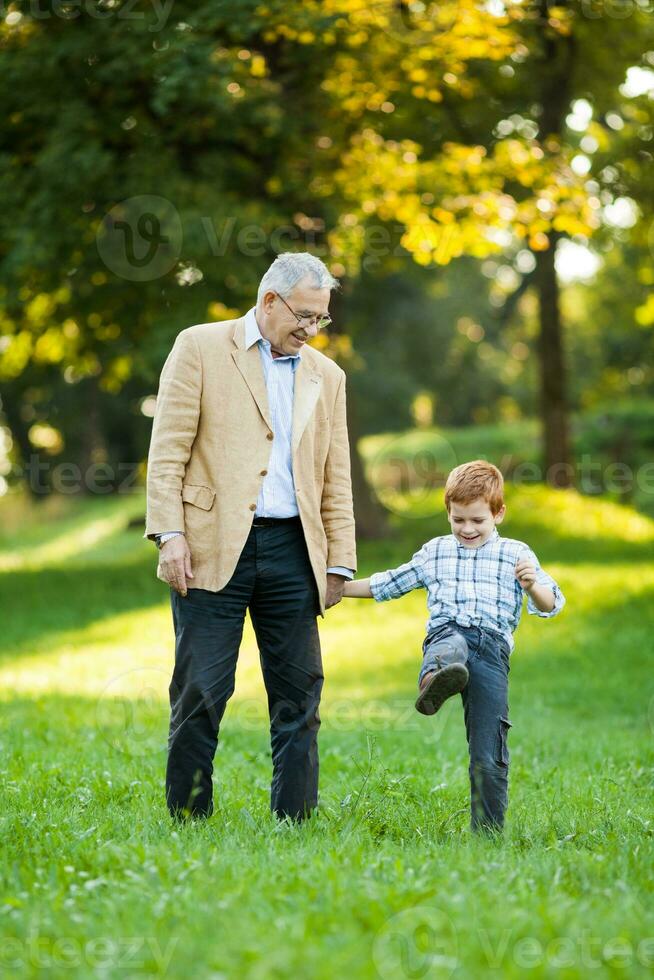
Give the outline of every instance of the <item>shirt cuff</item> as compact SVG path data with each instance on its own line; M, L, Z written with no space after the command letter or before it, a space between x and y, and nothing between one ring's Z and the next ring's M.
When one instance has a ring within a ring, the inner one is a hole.
M390 594L385 594L385 590L388 580L386 573L382 572L377 572L370 575L369 585L371 593L375 601L381 602L391 598Z
M354 578L354 571L348 568L341 566L335 566L327 568L327 574L337 574L342 576L350 580Z
M181 531L170 531L168 532L163 532L155 535L155 541L158 547L159 546L164 543L171 538L180 534L185 533Z
M527 610L529 614L536 615L541 618L551 618L558 614L564 606L566 601L564 596L557 584L552 582L544 582L539 584L547 585L552 590L554 597L554 605L551 611L543 611L538 608L529 594L527 594Z

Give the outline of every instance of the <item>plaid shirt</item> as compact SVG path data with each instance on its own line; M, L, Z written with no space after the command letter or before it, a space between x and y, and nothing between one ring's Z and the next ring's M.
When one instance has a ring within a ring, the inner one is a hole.
M372 574L369 587L376 602L397 598L417 588L427 588L427 602L430 615L427 625L428 634L443 623L453 620L461 626L474 625L499 632L507 641L511 651L514 647L513 632L519 623L525 591L514 575L518 559L528 559L536 566L538 583L549 586L554 593L555 605L550 612L540 611L528 595L527 612L543 618L551 618L561 611L566 601L556 581L542 569L534 552L522 541L501 537L495 527L488 539L479 548L469 548L459 543L453 534L435 537L422 546L408 562L394 569Z

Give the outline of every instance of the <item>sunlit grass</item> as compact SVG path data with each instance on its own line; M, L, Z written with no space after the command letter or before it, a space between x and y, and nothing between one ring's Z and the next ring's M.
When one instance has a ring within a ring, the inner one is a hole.
M4 525L0 543L0 578L4 619L0 664L0 785L4 803L0 819L0 950L20 961L18 973L27 976L142 976L256 978L408 977L607 977L645 974L651 965L644 940L654 936L651 809L654 717L651 647L654 624L654 522L608 501L537 487L507 487L508 514L500 533L530 542L569 600L562 616L548 622L523 614L511 667L511 782L509 816L503 844L469 838L467 756L460 703L452 699L434 719L421 718L413 708L427 609L423 590L389 603L346 599L320 622L326 681L321 713L321 807L315 820L299 828L275 824L268 812L270 765L267 715L254 632L247 620L237 674L237 691L226 712L215 768L217 814L206 825L173 829L163 801L168 686L175 651L168 590L155 576L156 550L129 521L143 512L144 499L73 501L45 512L43 523L26 509ZM424 516L393 516L387 540L359 545L359 576L405 561L419 543L448 529L437 497ZM562 947L570 965L556 965Z

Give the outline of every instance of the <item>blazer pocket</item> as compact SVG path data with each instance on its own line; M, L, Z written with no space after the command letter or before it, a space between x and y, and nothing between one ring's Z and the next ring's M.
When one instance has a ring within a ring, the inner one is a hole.
M208 486L202 485L182 484L182 500L187 503L193 504L203 510L209 511L213 505L216 493L214 489Z

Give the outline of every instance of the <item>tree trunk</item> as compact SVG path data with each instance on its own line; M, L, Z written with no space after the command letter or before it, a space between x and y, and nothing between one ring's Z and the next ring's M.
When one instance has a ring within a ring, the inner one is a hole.
M359 433L357 410L357 401L350 386L347 395L348 432L349 437L352 481L357 538L364 540L373 540L383 537L386 531L386 513L380 504L373 489L368 482L365 473L362 457L358 449Z
M548 233L549 246L545 251L535 251L536 273L540 312L539 350L541 385L541 413L543 428L545 481L557 487L569 486L574 482L570 456L569 425L566 392L566 378L560 305L560 290L555 268L556 245L561 236L552 228ZM546 150L556 155L561 142L571 96L570 84L574 69L576 46L575 34L561 35L548 28L549 0L540 0L539 7L540 19L539 28L542 32L542 55L538 66L542 80L541 93L542 110L539 137ZM553 145L548 149L549 139Z
M558 488L573 485L573 469L570 462L569 428L566 392L567 387L560 306L560 291L554 262L556 245L559 236L550 232L550 246L546 251L535 252L537 265L537 283L540 311L540 328L538 341L541 388L541 416L543 429L545 481Z
M380 504L373 489L368 483L362 459L358 449L360 429L357 410L357 400L353 385L347 383L347 408L353 499L357 538L363 540L373 540L383 537L386 531L386 513ZM334 335L345 333L346 313L346 287L331 294L330 311L334 321L330 331ZM347 373L347 364L340 365Z
M80 489L82 493L91 494L98 492L96 486L103 486L105 481L101 478L96 484L95 473L96 464L104 464L108 458L107 448L102 423L100 408L100 393L96 377L90 377L84 381L85 390L82 392L85 397L84 418L82 423L80 453L81 485Z

